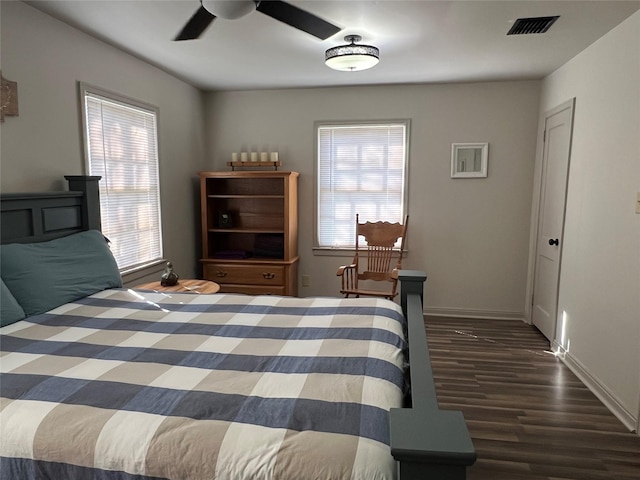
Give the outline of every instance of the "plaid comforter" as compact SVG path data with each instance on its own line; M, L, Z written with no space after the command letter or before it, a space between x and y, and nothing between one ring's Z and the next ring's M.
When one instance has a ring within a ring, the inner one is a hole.
M270 297L264 296L168 294L119 289L108 290L1 329L0 478L5 479L123 479L276 479L281 480L332 479L394 479L395 465L389 449L388 409L401 405L403 382L403 319L399 306L386 300Z

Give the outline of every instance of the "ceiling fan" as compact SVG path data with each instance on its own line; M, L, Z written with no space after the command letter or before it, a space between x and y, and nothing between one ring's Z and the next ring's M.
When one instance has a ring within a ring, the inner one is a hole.
M213 21L217 17L228 19L236 19L246 15L256 10L293 27L306 32L323 40L333 35L342 29L308 12L283 1L271 0L267 1L251 0L200 0L201 6L189 20L174 40L177 41L197 39Z

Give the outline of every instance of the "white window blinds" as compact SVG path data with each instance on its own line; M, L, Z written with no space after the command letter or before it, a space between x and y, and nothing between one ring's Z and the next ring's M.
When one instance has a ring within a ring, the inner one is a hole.
M129 104L84 90L85 122L89 173L103 177L99 182L100 192L102 231L111 242L111 248L121 271L162 259L161 215L160 210L157 134L157 111Z
M332 125L318 125L317 130L317 238L317 246L327 248L349 248L355 246L355 217L358 213L361 221L380 221L404 222L407 160L407 133L408 121L395 123Z

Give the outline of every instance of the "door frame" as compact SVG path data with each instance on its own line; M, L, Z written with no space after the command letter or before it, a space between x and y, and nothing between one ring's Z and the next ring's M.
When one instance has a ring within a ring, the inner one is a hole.
M572 98L541 114L539 120L534 177L530 226L529 254L527 282L525 297L525 319L528 324L533 325L532 314L536 262L538 247L538 232L540 221L541 198L543 190L545 138L546 123L549 118L567 108L571 108L571 132L569 142L569 159L567 177L567 182L565 186L565 203L563 215L563 225L560 244L558 282L558 294L556 298L556 327L550 342L551 346L556 338L557 324L557 301L559 297L560 280L562 268L562 251L564 232L564 225L566 218L566 202L571 164L573 129L573 125L575 118L575 107L576 97Z

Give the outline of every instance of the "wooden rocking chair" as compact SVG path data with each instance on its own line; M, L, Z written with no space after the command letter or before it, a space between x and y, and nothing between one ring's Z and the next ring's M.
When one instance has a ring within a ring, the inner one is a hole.
M398 272L401 268L408 221L408 214L405 218L404 224L378 221L374 223L370 222L360 223L358 215L356 215L356 229L355 254L352 264L339 267L336 275L342 277L342 286L340 291L347 299L351 294L356 297L365 296L373 296L393 299L397 294ZM378 281L387 283L389 288L378 290L358 287L361 281ZM362 236L366 242L366 250L359 247L359 239ZM394 245L400 238L400 245L399 250L394 250ZM397 262L392 267L392 261L397 255Z

